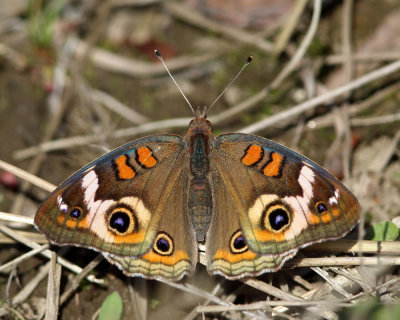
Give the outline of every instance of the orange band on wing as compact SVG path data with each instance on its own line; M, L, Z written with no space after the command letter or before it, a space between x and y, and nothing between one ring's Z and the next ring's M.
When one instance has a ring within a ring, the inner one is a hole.
M338 216L340 215L340 210L337 208L333 208L332 211L333 216L337 217Z
M152 151L150 148L146 147L141 147L136 150L137 155L137 162L142 166L146 168L150 168L154 167L157 163L158 162L156 158L152 155Z
M263 169L264 176L265 175L272 177L279 176L281 172L283 161L284 157L278 153L274 152L272 152L271 157L272 160L268 163L266 165Z
M216 253L214 257L214 260L221 259L227 261L231 263L235 263L244 260L253 260L256 258L257 254L249 250L243 253L239 254L231 254L233 253L226 251L228 250L219 249Z
M336 217L340 215L340 210L337 208L333 208L331 212L326 212L320 215L312 214L308 217L308 222L311 224L320 224L321 222L326 224L331 222L332 220L332 214L335 218Z
M145 254L142 258L150 262L151 263L161 263L167 265L174 265L178 263L180 261L185 260L189 261L190 259L188 255L183 251L182 250L178 250L175 254L168 256L162 256L156 253L152 250L149 251L149 252Z
M134 170L128 163L128 158L126 155L122 155L114 160L116 167L117 172L117 176L119 179L126 180L132 179L135 175L135 171Z
M262 242L267 242L271 241L282 242L286 240L285 233L285 232L280 233L276 233L265 230L256 230L255 235L256 240Z
M256 164L262 160L263 156L263 150L261 146L257 145L250 145L246 150L244 155L241 160L244 165L249 166Z
M328 213L324 213L326 214L322 214L321 217L320 216L322 222L325 223L330 223L332 220L332 216Z
M137 233L133 233L126 235L118 235L112 234L113 238L113 241L116 243L120 243L135 244L143 242L145 238L145 232L135 232Z
M321 220L319 216L315 214L311 213L307 218L309 223L312 224L320 224L321 222Z
M85 218L79 221L71 218L72 219L68 219L66 216L62 215L60 215L57 217L57 221L59 225L63 225L70 229L81 228L81 229L85 229L89 228L90 224L88 222ZM64 220L67 219L67 221Z

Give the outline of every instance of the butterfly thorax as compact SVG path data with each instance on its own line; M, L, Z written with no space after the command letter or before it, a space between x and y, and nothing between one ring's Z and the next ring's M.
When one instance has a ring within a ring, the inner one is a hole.
M211 132L211 123L207 120L205 115L198 112L190 124L188 134L184 137L188 146L190 161L189 167L190 173L188 195L188 201L189 217L196 234L197 241L204 242L207 231L211 220L212 208L212 196L209 178L209 168L210 170L209 156L215 143L215 137Z

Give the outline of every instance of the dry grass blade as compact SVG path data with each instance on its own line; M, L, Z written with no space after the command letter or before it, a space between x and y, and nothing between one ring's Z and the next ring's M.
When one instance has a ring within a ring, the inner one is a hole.
M37 249L41 246L11 229L7 227L0 224L0 232L5 234L19 242L33 249ZM58 263L75 273L80 273L83 269L72 263L62 258L59 258ZM101 284L105 281L98 279L91 275L87 276L87 280L91 282ZM51 259L52 250L45 250L39 253L47 258Z
M286 263L286 267L290 268L297 267L330 267L334 266L338 267L361 266L377 266L381 265L396 266L400 265L400 257L396 256L378 256L376 257L337 257L309 258L304 258L300 260L296 259L291 260Z
M255 47L268 53L273 52L273 46L271 43L256 35L230 26L219 23L213 20L207 18L200 14L196 11L180 3L173 1L166 2L165 0L164 4L167 10L175 17L183 20L198 27L203 28L222 35L226 37L237 41L243 44L249 45Z
M297 67L300 62L300 60L304 55L312 40L316 32L319 21L321 9L321 0L315 0L312 20L309 28L305 36L298 49L294 55L268 87L264 88L256 94L235 106L226 111L224 111L217 115L210 117L210 121L216 124L221 124L244 112L249 110L268 96L270 89L276 89L289 74ZM239 131L246 133L243 129Z
M5 220L11 222L15 222L24 223L30 225L34 225L33 219L31 217L27 217L22 215L13 214L4 212L0 212L0 220Z
M350 59L354 62L361 63L359 62L365 63L388 62L400 59L400 53L395 51L394 52L390 52L368 53L353 53ZM323 59L326 64L334 64L332 65L342 64L346 61L347 57L342 54L338 54L334 55L330 55Z
M232 303L227 302L206 291L200 289L192 285L186 283L186 284L175 283L173 282L161 280L161 282L162 282L170 286L181 290L203 298L207 300L209 300L220 305L232 305ZM255 316L257 315L253 313L249 313L250 316Z
M4 306L0 308L0 316L5 316L7 313L8 312L12 314L17 318L14 319L25 320L26 320L23 315L14 308L12 308L6 305L2 305Z
M259 280L253 278L249 278L249 279L240 280L244 283L252 287L270 295L278 298L284 300L297 300L299 301L304 300L300 297L298 297L290 293L284 291L271 285Z
M49 262L40 268L38 273L26 284L25 284L23 288L19 293L14 296L12 300L12 304L19 304L25 301L32 293L37 287L41 281L45 279L49 272L51 261L49 261Z
M218 306L214 305L206 306L199 306L195 309L198 313L215 312L235 311L250 310L264 310L270 307L278 306L295 307L320 306L326 306L330 307L337 306L350 306L351 304L333 302L333 301L320 300L318 301L303 301L281 300L279 301L262 301L249 304L242 304L227 306Z
M108 138L104 135L98 134L97 135L85 136L77 136L63 139L55 140L40 144L39 146L33 147L14 152L14 159L23 160L31 157L38 153L43 153L56 150L72 148L74 147L88 145L89 143ZM129 128L115 130L110 136L110 138L121 138L131 136L139 135L162 130L176 128L186 128L192 118L178 118L172 119L151 122Z
M381 103L386 99L397 92L400 87L400 83L396 83L374 93L369 97L365 100L359 103L354 103L349 106L349 113L352 117L351 122L352 126L356 125L357 119L353 117L362 112L377 106ZM307 123L307 129L317 129L332 126L334 122L334 117L333 112L328 113L328 114L314 118Z
M50 245L46 244L36 249L34 249L24 254L23 254L16 258L0 266L0 272L5 272L9 271L20 263L30 258L31 257L36 255L44 250L48 249Z
M351 125L356 127L365 126L369 126L387 124L400 121L400 113L396 113L388 115L374 117L364 118L355 118L351 119Z
M92 90L90 93L91 98L95 101L110 109L112 111L118 114L124 118L135 124L141 124L149 121L148 118L140 114L134 110L125 105L109 94L99 90Z
M295 4L291 11L289 16L286 20L285 24L282 27L279 33L276 38L274 48L275 54L279 55L283 51L299 22L300 17L304 10L308 1L306 0L297 0Z
M352 296L338 283L330 276L328 272L318 267L311 267L312 270L319 275L328 283L332 286L333 289L343 295L344 297L349 298Z
M148 78L152 76L159 76L165 74L165 69L158 63L153 63L145 62L122 56L100 48L93 48L90 52L90 60L98 67L105 70L138 78L142 77L144 78ZM204 63L213 59L219 55L215 53L206 53L198 56L182 56L178 58L169 60L168 62L168 66L171 71L182 69L195 65ZM82 56L89 46L83 41L78 40L77 57Z
M308 251L313 252L336 253L351 253L358 254L356 253L369 254L400 254L400 248L397 241L380 241L366 240L360 241L354 240L340 239L333 241L329 241L315 244L309 247L302 249L302 251L306 252Z
M396 278L387 281L365 292L361 292L357 294L356 294L349 299L345 299L344 302L353 301L364 297L369 295L373 295L376 294L377 291L383 288L385 288L389 289L390 286L396 285L400 282L400 278Z
M368 84L373 81L383 78L400 70L400 61L397 61L358 78L342 86L325 93L298 105L288 110L254 123L241 129L240 132L247 133L254 133L262 130L283 120L286 120L298 115L308 110L315 108L319 105L330 101L335 98Z
M148 289L147 283L145 279L137 277L133 278L128 279L130 283L129 286L130 301L133 308L134 313L132 318L136 320L143 320L147 319L148 298L147 293Z
M48 244L48 241L43 235L36 232L15 230L15 232L31 240L32 241L37 243L41 245L46 244ZM18 242L14 239L7 236L1 233L0 234L0 244L10 244Z
M313 17L309 28L306 34L299 47L294 55L279 74L274 80L271 85L271 88L274 89L278 87L282 82L299 64L310 44L315 35L316 31L317 31L320 18L322 4L322 0L314 0Z
M169 281L162 280L160 281L170 286L178 289L192 294L212 301L215 303L223 305L229 305L229 303L228 303L206 291L200 289L192 285L185 283L186 284L177 283Z
M59 308L59 298L60 288L61 270L61 266L57 262L57 257L55 253L53 253L50 262L50 267L48 281L47 294L46 305L47 303L46 309L46 313L45 320L55 320L58 318Z
M191 312L187 314L185 318L182 320L192 320L196 318L197 316L197 307L195 307ZM222 286L222 282L219 282L214 288L211 292L212 295L217 295L217 294L220 290ZM208 299L204 301L203 306L208 305L212 302ZM227 301L229 300L228 298Z
M24 170L14 166L1 160L0 161L0 168L1 168L19 177L44 190L51 192L56 188L54 185Z

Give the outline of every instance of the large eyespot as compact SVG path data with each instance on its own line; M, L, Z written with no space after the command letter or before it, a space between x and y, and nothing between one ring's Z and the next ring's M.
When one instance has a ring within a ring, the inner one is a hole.
M264 212L262 220L263 226L264 228L268 229L273 232L281 232L287 228L291 222L291 216L289 210L282 203L277 203L267 206Z
M324 212L328 210L328 209L325 203L321 201L319 202L317 202L315 206L316 209L319 214L323 214Z
M155 242L154 240L153 250L158 254L163 256L167 256L172 254L174 249L173 240L167 233L161 232L156 236Z
M70 217L75 219L79 219L82 213L82 209L79 207L73 207L69 214Z
M230 249L232 253L237 254L242 253L248 250L248 247L245 241L243 234L241 230L237 230L232 236L230 242Z
M111 231L119 235L125 235L131 232L137 228L137 222L135 214L129 208L119 206L119 207L114 208L108 216L108 225Z

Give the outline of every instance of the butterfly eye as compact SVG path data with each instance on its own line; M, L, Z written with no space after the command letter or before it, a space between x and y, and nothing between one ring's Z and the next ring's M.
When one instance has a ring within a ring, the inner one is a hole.
M288 209L282 204L273 204L275 205L271 205L265 209L265 212L263 220L264 226L267 229L272 229L273 232L280 232L284 230L285 228L289 226L290 222L290 215Z
M124 235L131 232L135 229L136 225L136 221L134 215L134 213L128 209L124 207L118 207L113 209L113 210L109 216L108 220L108 224L112 231L120 235Z
M316 204L316 208L319 214L321 214L329 209L327 207L325 204L326 203L321 202L319 202Z
M242 253L248 250L248 247L244 239L244 237L242 233L243 232L239 230L235 232L231 238L230 243L230 248L232 252L238 254L238 253Z
M158 254L163 255L161 256L171 255L173 251L174 248L172 238L167 234L163 232L160 232L157 236L154 243L153 248L154 251Z
M72 208L72 209L69 214L71 218L78 219L79 219L82 213L82 209L79 207L76 207Z

